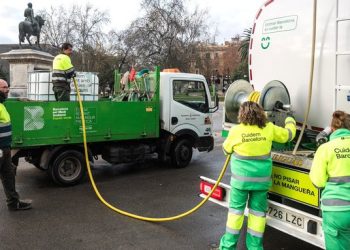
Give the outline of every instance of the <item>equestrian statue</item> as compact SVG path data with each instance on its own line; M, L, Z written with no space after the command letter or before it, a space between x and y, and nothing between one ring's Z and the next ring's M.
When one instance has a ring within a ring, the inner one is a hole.
M34 12L32 8L32 3L28 3L28 8L26 8L24 12L25 20L19 23L19 44L21 48L21 43L24 42L24 38L26 38L29 44L32 45L30 41L30 37L32 36L36 36L37 38L36 44L40 47L40 42L39 44L40 39L40 35L41 29L45 22L45 21L42 17L38 15L34 17Z

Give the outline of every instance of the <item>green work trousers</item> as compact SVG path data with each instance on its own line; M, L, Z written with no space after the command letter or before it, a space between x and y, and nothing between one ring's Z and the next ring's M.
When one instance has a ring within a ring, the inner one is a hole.
M247 248L250 250L259 250L263 249L263 235L265 228L266 222L267 200L267 190L242 190L231 187L230 196L229 210L226 228L226 232L221 239L220 244L220 250L234 250L237 246L240 233L244 219L244 212L247 202L249 210L248 219L248 225L246 241Z
M350 250L350 211L323 211L323 232L324 230L326 249L329 250Z

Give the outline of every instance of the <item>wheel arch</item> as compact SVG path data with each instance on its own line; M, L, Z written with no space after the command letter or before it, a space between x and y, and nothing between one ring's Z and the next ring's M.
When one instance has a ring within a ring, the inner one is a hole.
M199 137L197 133L194 131L190 129L184 129L177 131L175 134L175 141L184 138L189 139L192 143L192 145L194 145L196 141L197 141Z
M51 148L45 149L42 154L40 162L40 166L45 169L47 170L49 168L50 164L52 164L57 156L63 152L66 151L71 150L75 150L81 152L84 156L84 146L82 145L59 145ZM92 153L88 148L88 155L89 161L93 162L94 160L94 158Z

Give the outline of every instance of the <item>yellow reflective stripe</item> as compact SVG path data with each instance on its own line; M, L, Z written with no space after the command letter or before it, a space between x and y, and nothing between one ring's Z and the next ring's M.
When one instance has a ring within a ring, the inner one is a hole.
M235 152L234 154L233 152L233 156L238 159L243 160L263 160L270 159L271 157L271 153L265 154L267 155L255 156L244 156L239 154Z
M239 176L235 174L232 174L232 175L231 179L234 180L250 182L259 182L257 183L264 182L269 182L271 180L271 176L261 177L253 177L243 176Z
M228 213L228 215L226 227L232 230L240 230L243 224L244 218L244 214L239 215L231 213Z
M248 215L248 229L250 229L256 232L263 234L265 230L266 221L266 217L264 216L257 216L250 213Z
M330 182L341 183L345 183L350 182L350 176L342 176L338 177L332 177L328 178L328 180L326 181Z

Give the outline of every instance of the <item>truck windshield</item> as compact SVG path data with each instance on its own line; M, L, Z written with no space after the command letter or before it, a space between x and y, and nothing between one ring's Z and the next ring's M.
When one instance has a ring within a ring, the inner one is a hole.
M197 81L179 80L174 80L173 83L173 97L174 101L178 102L184 105L203 113L207 113L209 111L208 100L206 94L204 82Z

